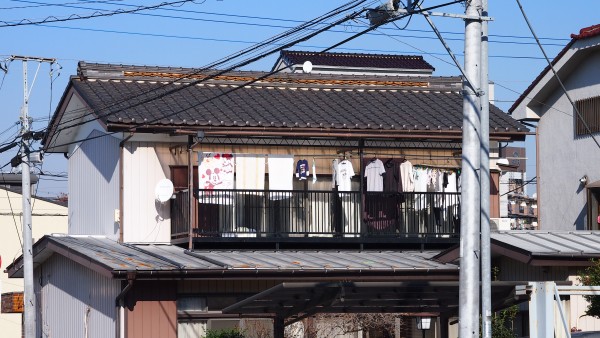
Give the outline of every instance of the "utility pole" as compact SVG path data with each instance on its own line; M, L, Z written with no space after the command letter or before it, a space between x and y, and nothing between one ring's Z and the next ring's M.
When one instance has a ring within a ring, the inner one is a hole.
M481 126L481 192L481 271L481 298L482 338L491 338L492 333L491 322L492 311L491 306L491 255L490 232L490 176L489 133L489 94L488 39L488 22L484 20L482 23L481 46L481 84L482 89L481 102L481 112L480 116ZM482 0L482 16L488 16L488 0Z
M461 204L459 302L459 338L474 338L479 337L480 282L480 235L481 199L480 178L481 162L480 158L481 144L480 98L481 94L480 74L481 52L481 0L471 0L466 2L466 15L470 18L465 19L465 46L464 59L465 79L463 79L463 130Z
M36 303L33 279L32 229L32 222L30 168L30 156L32 140L31 133L30 118L28 114L28 107L30 90L28 84L28 61L46 62L55 63L56 59L34 57L18 56L12 56L11 60L20 60L23 64L23 76L24 100L20 118L21 126L21 163L22 185L22 206L23 218L22 223L23 241L24 297L24 338L35 338L36 332Z
M391 0L375 9L369 11L367 15L372 25L380 25L386 21L402 16L421 14L425 16L437 16L459 18L465 20L465 32L464 71L439 34L438 36L463 74L463 114L462 163L460 247L459 314L459 338L479 338L480 303L481 239L482 223L488 224L487 234L489 243L489 154L489 107L482 119L482 100L488 100L487 59L487 48L482 52L482 22L490 20L487 16L487 0L484 14L481 0L467 0L465 15L461 15L423 11L414 1L408 1L409 6L403 9L396 8L399 1ZM485 77L482 85L482 63L485 64ZM488 158L487 163L482 165L482 155L485 151L483 158ZM481 182L487 178L487 186L481 187ZM434 31L438 33L432 22L428 20ZM483 204L488 206L482 207L482 194L487 194L483 199ZM482 124L486 124L486 130L482 132ZM487 43L487 27L484 35ZM489 250L489 245L483 250ZM486 212L482 217L482 210ZM483 297L488 297L485 292ZM415 6L420 10L415 10Z

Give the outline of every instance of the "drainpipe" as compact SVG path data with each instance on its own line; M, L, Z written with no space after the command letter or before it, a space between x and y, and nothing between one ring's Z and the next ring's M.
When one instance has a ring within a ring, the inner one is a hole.
M189 201L188 199L189 207L189 216L188 249L193 251L193 231L195 199L194 196L193 173L193 148L203 139L204 135L204 131L198 131L195 141L193 136L188 136L188 177Z
M123 160L124 146L127 141L133 137L134 133L131 133L123 139L119 144L120 151L119 166L119 200L118 219L115 214L115 222L118 221L119 223L119 242L123 244L123 199L124 201L123 192Z
M118 317L119 315L118 322L119 322L118 327L119 332L118 333L118 338L125 338L125 303L124 299L126 295L133 286L136 276L136 271L127 272L127 281L128 283L122 290L116 298L116 305L118 309Z

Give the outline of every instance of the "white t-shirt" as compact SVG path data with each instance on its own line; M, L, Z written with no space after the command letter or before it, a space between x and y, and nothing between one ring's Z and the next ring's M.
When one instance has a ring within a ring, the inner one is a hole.
M338 164L337 171L337 175L338 191L351 191L351 179L355 174L353 167L351 162L347 160L344 160Z
M372 191L379 192L383 191L383 176L382 176L385 172L385 168L382 161L378 159L375 159L368 164L365 168L365 173L364 175L367 179L367 191Z

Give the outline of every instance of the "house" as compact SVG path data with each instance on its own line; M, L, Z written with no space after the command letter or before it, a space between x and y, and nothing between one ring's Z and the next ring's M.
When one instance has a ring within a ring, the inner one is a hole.
M44 139L45 151L63 153L69 160L69 233L65 236L47 236L34 245L37 287L43 303L37 333L53 332L57 336L148 337L192 337L211 329L235 325L249 326L253 319L264 318L274 336L282 338L285 325L306 320L313 314L332 312L397 313L399 330L417 332L415 317L436 317L428 336L448 336L448 320L458 312L458 267L451 263L439 263L430 259L459 242L459 174L461 153L462 99L460 78L431 76L432 67L421 58L394 56L386 60L390 67L381 66L381 56L353 55L364 62L334 74L330 66L352 56L330 53L313 60L312 72L285 72L282 68L305 63L284 52L272 73L79 63L77 75L71 77ZM490 112L490 137L494 142L523 140L529 130L492 105ZM493 287L498 304L514 301L515 282ZM64 311L84 319L61 326L57 302ZM7 268L14 277L21 273L19 261ZM498 186L491 198L498 214ZM77 276L79 283L73 284L66 276Z
M600 25L582 28L578 34L571 34L572 39L554 59L551 66L545 67L509 110L515 119L537 123L536 134L537 160L537 193L539 213L539 228L545 230L598 230L600 218L598 218L600 177L597 168L600 157L600 147L598 141L600 106L599 55ZM557 72L560 82L554 74L552 68Z
M597 119L600 114L600 83L599 79L600 49L600 24L579 30L579 34L571 34L571 40L554 59L533 81L509 110L515 119L536 124L537 172L538 228L545 231L555 231L598 230L600 222L598 196L600 181L600 176L597 172L597 165L600 158L600 147L597 143L600 126ZM585 331L598 330L599 325L588 318L582 318L580 323L570 322L574 326ZM571 244L584 252L588 249L589 242L576 240ZM587 306L580 296L571 296L571 303L578 305L580 309Z
M19 257L22 252L22 209L21 174L1 173L0 178L0 197L0 222L3 226L2 236L0 236L0 255L3 269ZM68 231L67 216L67 206L62 203L35 196L35 185L39 179L37 175L31 175L32 189L32 234L34 239L40 239L45 235L49 235L53 233L64 233ZM22 304L23 283L22 279L9 279L7 274L2 273L0 279L0 293L2 293L2 313L0 313L0 331L3 337L20 337L22 328L22 315L20 311ZM11 299L21 300L12 307L10 303Z

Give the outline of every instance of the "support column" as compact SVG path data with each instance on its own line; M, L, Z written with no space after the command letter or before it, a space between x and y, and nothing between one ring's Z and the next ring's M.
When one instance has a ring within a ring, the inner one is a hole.
M274 338L284 338L284 334L285 328L284 318L280 317L275 317L273 320L273 330Z
M529 338L541 338L554 337L554 282L530 282L529 285L532 286L532 291L530 295L529 308L529 315L530 329Z

